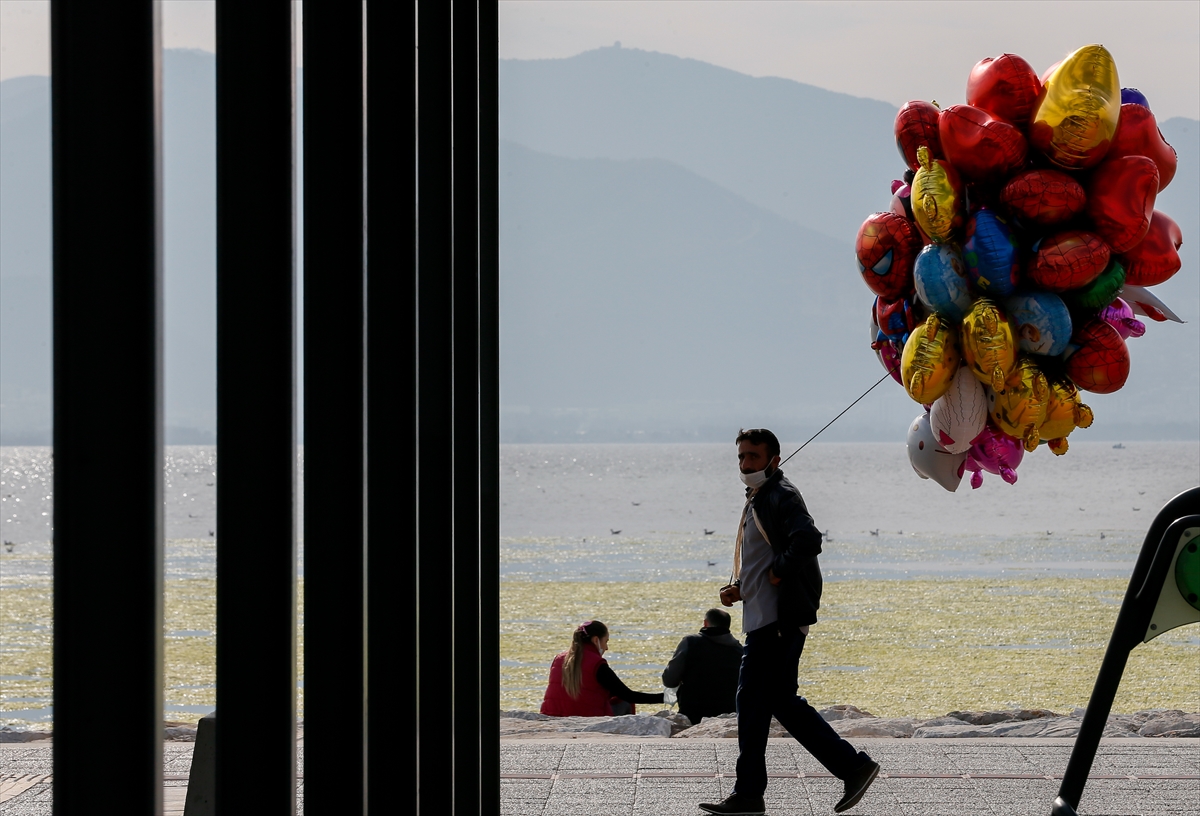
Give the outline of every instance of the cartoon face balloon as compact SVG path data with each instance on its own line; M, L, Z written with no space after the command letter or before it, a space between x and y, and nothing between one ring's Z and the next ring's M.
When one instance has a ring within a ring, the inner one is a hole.
M953 379L950 389L933 403L930 410L930 421L933 432L939 444L951 453L964 453L970 448L972 441L983 429L988 418L989 404L983 386L969 370L960 367Z
M904 298L894 301L887 301L877 297L873 306L875 323L879 328L873 347L878 350L884 344L893 343L902 347L916 323L911 305L908 299Z
M1067 221L1083 211L1086 200L1086 195L1083 186L1072 177L1061 171L1039 168L1024 171L1013 176L1005 185L999 194L999 201L1014 216L1028 223L1049 226Z
M1125 156L1104 162L1092 175L1085 212L1092 220L1096 231L1115 253L1122 254L1132 249L1143 239L1149 229L1159 185L1158 166L1150 159L1143 156Z
M1130 357L1124 341L1113 327L1104 321L1097 318L1090 321L1077 331L1067 350L1066 373L1077 387L1097 393L1111 393L1122 388L1128 377L1130 369Z
M1164 213L1154 210L1149 227L1143 240L1123 255L1126 274L1125 283L1140 286L1153 286L1170 279L1182 266L1178 251L1182 243L1182 235L1178 224Z
M1026 275L1030 281L1046 291L1060 293L1081 287L1095 280L1109 263L1111 253L1108 245L1097 235L1081 230L1069 230L1045 238L1035 244L1035 255L1027 266Z
M939 136L946 159L967 181L985 181L1002 179L1023 166L1028 149L1025 137L1018 128L1002 119L994 117L984 110L968 105L953 105L943 110L939 117Z
M1035 451L1039 443L1039 429L1045 419L1049 394L1049 387L1045 375L1029 357L1021 355L1016 368L1001 389L994 389L990 415L997 428L1012 437L1022 439L1026 451Z
M928 244L919 252L914 265L914 281L917 297L930 311L939 313L954 321L960 321L973 302L964 264L958 251L952 244Z
M931 103L921 100L911 100L900 108L894 123L894 133L898 149L907 166L914 171L920 168L917 152L920 147L925 146L930 150L932 158L937 159L943 158L938 131L939 109Z
M1053 356L1060 355L1066 348L1072 334L1072 323L1069 311L1062 299L1052 293L1034 290L1014 295L1004 302L1015 329L1019 349L1025 352Z
M1041 152L1055 165L1065 170L1080 170L1095 166L1104 159L1115 133L1120 112L1121 94L1117 68L1111 55L1102 45L1088 45L1074 52L1048 72L1042 79L1043 88L1034 109L1029 128L1029 137L1032 146Z
M855 252L859 270L868 287L877 295L888 300L895 300L909 294L912 290L912 264L923 242L910 222L890 212L881 212L869 216L860 227L856 240Z
M870 331L871 345L875 351L877 358L885 369L897 383L902 384L901 373L900 375L902 346L889 342L878 344L879 328L874 316L874 306L871 311Z
M904 347L901 370L902 380L907 392L918 404L931 404L948 390L961 361L956 326L933 314L914 329Z
M1067 437L1076 428L1089 428L1093 421L1093 412L1089 407L1081 402L1079 394L1073 383L1065 377L1049 379L1050 394L1046 412L1046 417L1040 429L1040 435L1055 455L1063 455L1068 451Z
M1016 367L1016 346L1014 329L1006 313L996 302L984 297L979 297L962 321L963 360L980 381L996 390L1003 388L1004 382Z
M963 223L965 210L964 188L957 172L948 162L934 159L931 153L923 147L918 149L919 168L913 179L911 202L914 218L921 230L935 242L942 243L950 241Z
M963 245L963 256L969 280L981 293L994 297L1005 297L1013 292L1019 280L1020 266L1017 241L1006 222L989 209L981 209L968 219L966 227L966 239Z
M906 442L910 463L917 474L923 479L932 479L948 491L955 492L961 481L966 453L952 454L936 443L930 424L929 414L925 411L910 424Z
M1004 120L1023 128L1029 121L1042 87L1037 73L1029 63L1019 56L1007 53L995 58L987 57L975 65L968 79L966 91L967 104L984 110Z
M1167 187L1175 175L1177 167L1177 154L1163 136L1154 116L1147 107L1140 104L1122 104L1117 131L1105 160L1134 155L1144 156L1154 161L1159 171L1159 193Z

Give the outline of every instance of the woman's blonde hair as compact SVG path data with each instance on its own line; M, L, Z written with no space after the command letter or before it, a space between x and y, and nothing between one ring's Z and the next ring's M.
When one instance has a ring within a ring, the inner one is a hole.
M562 684L568 695L573 699L577 699L581 690L583 665L582 650L586 645L591 643L592 637L603 638L608 635L607 627L601 621L593 620L582 623L573 633L571 645L563 664L562 671Z

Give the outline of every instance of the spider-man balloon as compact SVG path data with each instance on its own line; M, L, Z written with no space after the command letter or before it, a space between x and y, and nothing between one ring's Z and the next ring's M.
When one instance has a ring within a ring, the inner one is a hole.
M913 263L918 252L923 244L922 239L909 221L891 212L879 212L871 215L861 225L856 239L855 252L859 270L868 287L881 298L892 301L908 296L913 290Z

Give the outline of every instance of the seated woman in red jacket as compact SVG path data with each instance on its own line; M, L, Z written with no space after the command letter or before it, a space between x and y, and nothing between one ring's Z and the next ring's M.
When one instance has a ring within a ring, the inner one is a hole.
M542 714L553 716L612 716L616 714L634 713L634 703L664 703L663 693L651 694L632 691L616 675L602 656L607 649L609 634L606 625L598 621L585 621L574 631L570 648L556 656L551 664L549 681L540 710Z

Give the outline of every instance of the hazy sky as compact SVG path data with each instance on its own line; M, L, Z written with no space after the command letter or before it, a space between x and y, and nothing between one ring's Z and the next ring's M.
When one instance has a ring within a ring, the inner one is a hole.
M754 76L779 76L854 95L900 104L911 98L937 99L942 105L962 102L969 69L981 58L1007 52L1022 55L1040 72L1082 44L1100 42L1114 54L1122 83L1146 92L1160 121L1178 115L1200 120L1200 0L1090 0L974 0L968 3L927 0L903 2L876 0L773 0L502 0L499 4L499 53L502 58L530 59L564 57L619 41L622 45L698 59ZM49 72L48 0L0 0L0 78ZM213 0L163 0L164 47L214 49Z

